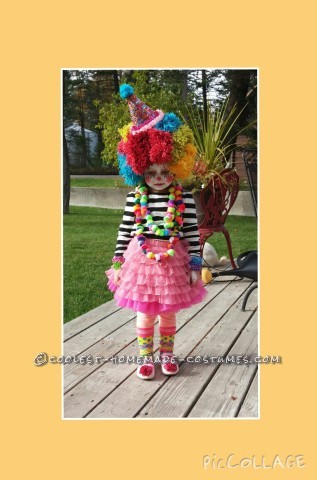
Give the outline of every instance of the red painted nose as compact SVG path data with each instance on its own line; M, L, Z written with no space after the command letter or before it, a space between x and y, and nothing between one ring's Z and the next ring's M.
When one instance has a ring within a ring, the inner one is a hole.
M158 176L157 179L159 182L161 179L161 177Z

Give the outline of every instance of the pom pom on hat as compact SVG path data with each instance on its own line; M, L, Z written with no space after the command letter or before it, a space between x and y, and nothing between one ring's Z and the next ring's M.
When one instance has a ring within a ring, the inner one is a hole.
M182 124L182 123L178 117L172 112L165 114L163 119L155 125L156 129L165 131L169 132L173 132L179 128Z
M119 89L120 97L123 99L125 99L129 97L134 94L134 90L132 86L128 84L122 84Z

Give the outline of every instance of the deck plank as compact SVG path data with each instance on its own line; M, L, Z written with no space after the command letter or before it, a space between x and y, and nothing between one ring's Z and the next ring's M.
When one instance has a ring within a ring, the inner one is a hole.
M132 310L122 309L101 320L87 329L74 336L63 344L63 355L67 356L70 355L78 355L94 345L98 342L105 339L111 339L114 333L130 321L134 319L136 314Z
M239 365L233 364L221 364L219 368L199 398L187 417L194 418L231 418L236 416L248 390L257 368L256 364L247 365L243 364ZM258 347L257 343L258 331L257 325L258 323L256 313L255 313L231 349L228 355L240 355L252 358L258 354Z
M80 357L84 355L87 356L91 355L94 360L97 357L102 357L107 358L116 355L136 338L135 331L135 322L133 318L130 321L104 339L101 340L87 349ZM91 373L102 366L106 368L105 364L100 364L94 361L91 363L84 364L78 363L70 363L63 366L64 374L63 373L64 383L64 391L67 392L81 381L88 377Z
M87 417L90 418L130 418L136 416L150 398L157 394L171 379L162 375L158 366L155 378L150 382L143 382L134 375L131 376L101 402ZM176 346L175 351L180 357L188 355L215 326L220 320L225 313L249 286L249 282L232 282L225 288L204 308L200 310L198 314L184 325L178 332L176 336ZM251 312L245 312L244 319L249 317ZM128 403L129 411L127 411L127 399L129 399ZM185 314L186 310L181 313ZM211 288L215 287L215 283Z
M113 300L101 305L90 311L64 324L64 341L68 340L75 335L85 330L106 317L121 309L119 308L114 300Z
M238 415L239 418L259 418L258 403L258 393L259 377L258 370L254 378L241 408Z

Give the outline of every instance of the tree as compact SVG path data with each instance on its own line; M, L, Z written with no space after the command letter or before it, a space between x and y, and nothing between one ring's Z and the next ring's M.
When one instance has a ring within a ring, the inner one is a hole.
M68 148L66 140L65 131L65 106L63 109L63 214L69 214L70 187L70 176L69 159ZM69 74L67 70L63 70L63 92L64 106L66 101L67 93L67 83L69 80Z
M229 113L235 104L237 113L241 112L237 121L230 132L230 136L232 140L232 144L235 144L240 130L248 124L254 114L251 104L251 98L254 102L254 93L256 90L256 71L248 70L229 70L227 73L227 78L229 86L230 92L228 100L227 110ZM251 81L252 77L253 89L253 96L250 97L248 102L248 93L250 89ZM233 165L234 167L235 158L233 155ZM248 133L246 130L244 134Z

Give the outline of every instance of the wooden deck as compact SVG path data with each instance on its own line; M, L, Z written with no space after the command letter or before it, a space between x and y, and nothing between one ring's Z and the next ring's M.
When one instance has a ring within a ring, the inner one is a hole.
M63 366L64 408L64 418L86 418L90 419L127 418L145 419L158 418L258 418L258 373L256 364L246 365L229 363L191 363L183 360L178 376L165 377L157 364L155 378L150 381L140 380L135 373L137 365L133 363L115 363L111 361L100 363L93 361L86 364L70 363ZM202 303L179 313L177 317L177 333L175 339L175 353L180 359L192 356L212 356L241 355L256 356L258 351L257 289L250 295L245 313L241 309L244 294L251 285L251 281L234 277L219 277L207 286L208 294ZM90 355L95 360L97 356L110 357L139 356L135 329L135 312L118 308L113 300L64 325L64 355L81 357ZM158 349L158 325L155 324L155 349Z

